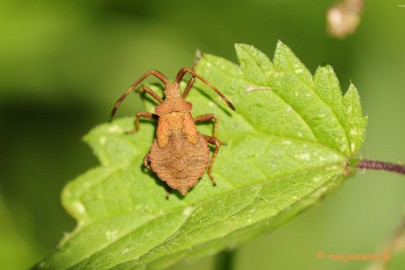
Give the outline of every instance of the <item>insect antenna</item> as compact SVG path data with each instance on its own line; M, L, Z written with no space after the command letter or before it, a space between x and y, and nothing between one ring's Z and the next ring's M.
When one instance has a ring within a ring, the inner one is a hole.
M233 104L213 85L202 77L194 72L192 69L188 68L182 68L178 73L176 77L176 82L179 83L187 72L191 74L192 76L197 78L200 80L208 86L218 94L227 104L232 110L235 110L235 108ZM189 88L188 91L184 94L188 94ZM185 95L183 95L183 98L185 98Z
M154 70L150 70L143 75L125 91L123 95L119 98L115 104L113 109L111 113L111 118L113 118L118 108L122 102L138 85L150 75L153 75L162 81L165 85L168 83L168 79L161 73L158 71Z

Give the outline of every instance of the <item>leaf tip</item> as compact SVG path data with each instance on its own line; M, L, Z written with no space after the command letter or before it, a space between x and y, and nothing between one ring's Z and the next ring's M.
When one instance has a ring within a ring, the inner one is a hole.
M351 81L350 83L348 89L344 95L345 98L347 99L351 99L360 100L360 96L356 87Z
M253 47L254 46L243 43L235 43L234 46L235 49L237 50L249 47Z
M350 148L353 155L359 149L365 138L365 134L368 118L365 116L363 116L359 93L353 83L351 83L343 98L343 102L345 110L346 118L349 124L349 135L351 142Z
M255 47L251 45L243 43L235 43L235 45L234 46L239 59L244 57L242 56L247 53L249 55L255 55L262 52Z
M322 62L315 72L314 77L315 79L321 76L322 77L328 77L331 75L334 77L336 77L335 71L334 71L333 67L326 62Z
M279 48L280 46L280 48L284 46L284 47L288 47L280 40L278 40L277 43L276 48Z
M294 52L284 43L280 40L279 39L276 46L275 55L277 56L279 54L291 55L295 56Z
M323 67L330 66L326 60L322 60L319 66L319 67Z

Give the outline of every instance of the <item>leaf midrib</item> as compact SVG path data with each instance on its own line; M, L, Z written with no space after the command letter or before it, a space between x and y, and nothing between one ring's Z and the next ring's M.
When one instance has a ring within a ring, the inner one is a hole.
M104 168L112 170L107 176L93 185L90 185L77 196L80 202L83 203L81 196L88 190L96 186L102 184L106 180L112 175L116 173L120 170L125 170L133 165L135 161L139 159L139 155L135 155L129 159L130 161L128 166L122 166L102 165L98 167ZM294 141L296 142L302 142L310 144L316 144L320 148L327 149L335 154L343 160L348 158L343 155L339 152L331 148L326 145L316 142L304 139L294 138L277 135L267 132L258 131L254 129L258 135L263 136L270 135L276 138L283 140L289 140L293 145ZM248 136L247 134L252 133L250 132L238 133L238 137L243 136ZM229 185L233 185L233 184L228 181ZM137 146L133 143L134 147ZM288 175L290 174L285 174ZM242 186L245 187L247 186ZM131 142L132 145L132 141Z

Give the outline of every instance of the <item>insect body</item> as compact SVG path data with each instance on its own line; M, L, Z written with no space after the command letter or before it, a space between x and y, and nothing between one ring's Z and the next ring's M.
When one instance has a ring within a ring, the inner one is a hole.
M137 112L136 117L135 128L134 132L138 132L141 117L158 120L156 136L149 152L144 159L144 165L149 169L155 172L161 180L165 181L169 187L176 189L184 196L198 181L208 166L208 174L214 185L215 181L212 175L212 168L221 143L216 137L218 120L214 114L207 114L199 116L194 119L191 113L192 104L185 100L196 78L198 78L216 92L228 105L231 109L235 110L233 104L220 92L215 87L189 68L183 68L178 73L174 82L169 82L167 78L161 73L155 70L151 70L147 72L141 77L124 93L116 103L112 112L112 118L123 100L149 75L153 75L160 79L165 85L165 99L160 98L154 91L146 87L142 89L142 92L147 93L153 97L159 104L155 109L155 113L145 112ZM197 123L214 120L214 131L213 136L208 136L200 133L196 127ZM182 95L178 84L179 83L187 72L192 75ZM210 151L207 143L215 145L215 149L210 162L209 158Z

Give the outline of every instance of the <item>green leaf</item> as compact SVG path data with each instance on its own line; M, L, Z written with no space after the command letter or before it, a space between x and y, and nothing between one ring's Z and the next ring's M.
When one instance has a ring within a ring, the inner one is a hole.
M351 159L364 140L366 120L362 115L358 93L352 85L343 97L338 81L331 67L325 66L318 68L314 78L287 46L279 41L273 63L261 52L251 46L242 44L235 45L240 66L218 57L205 54L200 61L196 71L227 95L236 107L236 112L232 112L214 92L200 82L190 93L188 100L193 103L193 114L215 113L219 120L218 138L228 144L220 149L213 171L218 184L214 188L206 174L184 198L175 192L166 200L164 183L142 167L143 157L148 151L154 136L155 129L153 124L143 122L138 134L126 135L125 131L133 129L133 118L119 119L111 123L101 125L90 132L85 139L100 160L101 166L94 168L68 184L63 193L63 203L68 212L78 221L78 227L66 236L57 247L36 267L50 269L161 269L185 258L195 258L211 255L222 249L236 246L266 231L270 231L286 222L336 188L353 170L350 164ZM212 126L203 124L199 128L202 133L211 134ZM149 111L153 104L145 102Z

